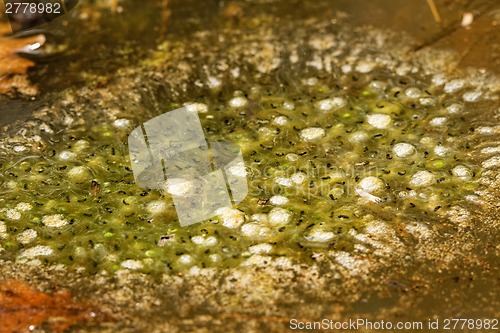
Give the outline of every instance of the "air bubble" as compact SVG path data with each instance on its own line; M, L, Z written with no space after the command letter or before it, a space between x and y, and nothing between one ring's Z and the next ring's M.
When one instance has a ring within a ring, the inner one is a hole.
M398 143L393 147L393 151L396 156L403 158L408 157L412 155L416 152L416 150L414 146L408 143Z
M417 186L419 187L432 185L435 181L435 177L434 176L431 172L427 171L420 171L413 175L413 176L410 181L411 186Z
M274 225L281 225L286 224L290 221L291 217L291 213L287 210L282 208L277 207L272 209L269 213L269 222Z
M415 87L411 87L406 89L405 94L407 97L414 98L418 98L422 96L422 93L420 89Z
M370 125L377 128L382 129L388 128L392 121L391 117L389 115L381 114L369 114L371 115L367 115L367 120Z
M229 102L229 106L235 108L240 108L244 107L248 104L248 100L244 97L238 96L240 97L235 97L230 100Z
M285 197L280 195L275 195L269 199L269 202L273 205L278 205L276 206L283 205L287 204L289 200Z
M465 92L467 93L463 94L463 100L467 102L475 102L479 100L482 95L482 92L480 91L471 91L469 92Z
M371 176L362 179L359 184L362 189L367 192L372 193L382 189L385 188L385 182L379 178Z
M444 87L444 91L447 93L452 93L457 91L461 89L465 86L465 82L464 80L456 79L446 83Z
M307 128L301 131L300 134L301 139L305 141L313 141L321 138L325 136L325 130L321 128L317 127L310 127L312 128Z

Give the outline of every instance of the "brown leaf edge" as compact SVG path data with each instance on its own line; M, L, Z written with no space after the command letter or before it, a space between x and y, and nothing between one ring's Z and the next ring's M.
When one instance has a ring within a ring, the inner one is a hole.
M19 280L0 280L0 332L6 333L29 332L42 325L50 327L51 332L62 333L75 324L84 322L100 320L110 320L100 313L93 304L87 301L75 301L70 292L64 290L58 291L52 294L43 293L34 289L29 285Z

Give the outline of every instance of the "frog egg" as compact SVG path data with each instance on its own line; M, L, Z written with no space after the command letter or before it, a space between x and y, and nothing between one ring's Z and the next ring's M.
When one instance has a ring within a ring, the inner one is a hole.
M350 134L348 138L348 139L350 142L355 144L365 142L368 138L368 134L364 132L355 132L351 134Z
M17 239L18 242L24 245L31 243L31 242L37 238L37 236L38 236L36 231L32 229L27 229L18 235L16 239Z
M146 206L146 210L150 213L154 215L160 214L161 213L165 211L167 207L167 204L162 200L157 200L149 202L148 202Z
M245 167L246 166L242 163L239 163L230 167L229 167L228 171L233 175L239 177L246 177L247 173Z
M304 236L305 239L312 242L325 243L332 241L335 237L334 233L330 231L325 231L319 228L316 228L309 232L307 236Z
M121 263L121 267L132 270L139 270L143 268L143 264L139 260L135 260L129 259L130 260L126 260Z
M451 154L452 150L448 147L440 145L434 147L434 152L437 156L444 157L448 156Z
M466 195L465 198L466 200L471 202L478 203L478 204L481 203L481 198L479 196L475 195Z
M460 79L454 79L456 80L452 80L446 83L444 87L444 91L447 93L452 93L457 91L461 89L465 86L465 81Z
M352 65L348 64L345 64L341 66L341 69L343 73L348 73L352 71Z
M182 196L184 196L192 192L193 188L193 184L189 181L185 179L181 178L173 178L167 180L167 192L173 195Z
M220 255L218 254L213 254L209 255L210 262L211 261L215 263L217 263L221 261L222 259Z
M435 126L445 126L447 124L448 120L448 118L446 117L436 117L432 119L431 120L429 123L430 125Z
M130 121L129 119L121 118L120 119L116 119L113 123L113 126L117 128L125 128L129 127L131 122Z
M483 154L500 154L500 146L496 146L498 147L487 147L482 149L481 152Z
M4 221L0 221L0 239L5 237L6 235L7 227Z
M410 98L418 98L422 96L422 93L420 89L415 87L411 87L405 90L405 95Z
M229 106L235 108L240 108L244 107L248 104L248 100L244 97L242 96L232 98L229 102Z
M446 107L447 112L451 114L456 114L460 113L464 110L464 106L462 104L456 103L452 103Z
M279 116L273 119L273 123L279 125L284 125L286 124L288 120L287 117L283 116Z
M5 213L7 218L13 220L19 220L21 217L21 213L14 209L7 209Z
M408 143L397 143L393 148L393 152L397 157L404 158L408 157L412 155L416 152L416 150L414 146Z
M276 207L275 207L268 213L269 222L274 225L281 225L286 224L290 221L291 217L291 213L287 210L282 208Z
M32 205L26 202L21 202L16 205L16 210L22 212L26 212L32 209L33 207Z
M222 85L222 81L218 78L213 76L209 76L208 78L207 76L207 83L206 81L207 86L211 89L216 89L220 87Z
M374 193L372 192L378 191L385 188L385 182L379 178L371 176L363 178L358 185L365 191L369 193Z
M473 174L470 169L462 165L459 165L452 169L452 174L457 177L462 179L463 180L467 180L471 179Z
M42 245L39 245L32 247L25 250L18 256L21 258L32 259L41 256L48 256L52 255L54 251L51 247Z
M381 114L375 113L377 114L373 114L367 115L367 122L372 126L379 129L383 129L387 128L391 124L392 120L390 116L389 115Z
M237 209L227 207L223 207L218 209L214 212L222 218L222 225L228 228L232 229L237 228L243 224L245 219L244 220L244 216L243 212L242 212Z
M285 197L280 195L275 195L269 199L269 202L273 205L279 206L280 205L284 205L288 203L289 202L288 198Z
M203 245L208 246L215 246L218 242L217 238L214 236L210 236L206 238L203 244Z
M334 171L329 174L330 180L337 182L341 181L345 181L346 176L344 172L339 170L335 170L337 171Z
M28 148L24 146L18 145L17 145L13 147L13 150L16 152L23 152L27 150L28 150Z
M271 252L273 248L274 247L270 244L264 243L263 244L259 244L255 245L249 247L249 252L253 254L266 254Z
M316 77L312 77L307 79L306 79L302 82L306 85L310 86L314 86L318 83L318 79Z
M274 179L275 183L276 183L282 186L287 187L292 187L293 185L293 183L291 179L290 178L282 177L277 177Z
M260 127L258 130L260 136L264 139L265 139L276 136L275 135L275 131L267 127Z
M430 97L422 97L424 98L420 98L419 101L420 105L425 106L431 106L435 105L436 102L434 98Z
M78 183L82 183L90 180L91 179L91 175L87 168L83 166L76 166L78 167L73 167L68 173L68 177L74 182L78 184Z
M248 232L247 228L243 228L242 226L242 233L247 235L249 237L253 238L264 239L269 237L271 233L271 231L268 227L260 226L257 232L253 231L254 232L252 236L249 235Z
M55 214L53 215L47 215L42 218L42 222L45 226L53 228L59 228L64 226L68 224L68 221L63 218L65 217L61 214Z
M431 148L435 146L436 144L436 139L428 136L423 136L419 141L422 145L426 146L426 148L430 147Z
M179 264L184 265L192 265L194 263L194 259L191 255L187 254L181 254L183 255L179 256L178 260L177 260Z
M283 109L288 110L290 111L295 109L295 105L294 102L290 101L286 100L288 101L284 101L282 105Z
M485 161L481 164L483 168L487 169L494 168L500 166L500 156L494 156Z
M306 179L306 175L305 174L301 172L298 172L294 174L290 178L292 182L298 185L302 184Z
M312 128L307 128L302 130L299 135L302 140L307 141L313 141L321 138L325 136L325 130L321 128L315 127L310 127Z
M477 133L481 134L482 135L492 135L496 133L498 131L494 128L496 127L486 126L480 126L476 128Z
M374 90L379 91L384 91L387 87L387 83L382 81L374 80L375 81L370 82L369 87Z
M328 192L335 198L339 198L343 196L345 192L343 187L341 186L335 186Z
M292 161L297 161L298 159L298 155L293 153L290 153L286 155L287 160Z
M369 60L360 60L356 66L355 70L360 73L368 73L372 71L375 67L377 63L375 61Z
M441 73L437 74L435 74L432 78L432 83L437 86L441 86L445 84L447 82L447 78L445 74Z
M218 241L216 237L212 236L207 237L201 236L195 236L191 238L191 241L196 244L199 245L208 247L216 245Z
M251 220L254 221L262 223L266 223L268 220L268 216L266 214L258 213L257 214L253 214L251 217Z
M411 185L419 187L432 185L435 181L435 177L434 176L431 172L427 171L420 171L415 174L414 174L410 180Z
M470 91L465 93L464 93L462 97L465 102L475 102L479 100L482 95L482 92L480 91Z
M341 97L335 97L331 98L328 98L317 102L315 105L317 109L324 112L338 109L346 106L347 105L347 101L345 98Z
M407 63L404 63L397 67L395 71L397 75L402 76L407 75L414 67Z
M191 241L196 244L199 245L203 244L203 243L205 239L205 237L201 236L195 236L191 238Z
M189 103L185 106L188 111L202 113L207 113L208 111L208 107L206 104L202 103Z
M241 231L244 236L254 238L252 237L257 237L260 233L262 228L259 224L255 223L246 223L248 224L244 224L241 228Z
M231 75L235 78L238 78L240 75L240 69L241 68L237 67L230 70Z
M78 140L73 144L71 148L74 152L78 153L88 148L89 148L90 145L88 141L84 140Z
M59 159L67 161L68 160L73 160L76 156L76 154L72 152L68 151L63 151L58 155Z
M11 180L12 181L9 181L5 183L5 187L9 189L16 189L17 187L17 183L15 181Z

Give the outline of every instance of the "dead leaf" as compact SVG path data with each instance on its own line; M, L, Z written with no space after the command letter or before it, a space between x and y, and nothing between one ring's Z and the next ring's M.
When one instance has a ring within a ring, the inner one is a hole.
M4 36L10 33L12 33L12 30L9 24L3 23L0 22L0 36Z
M30 47L39 47L45 43L45 36L39 35L23 38L17 38L1 37L12 31L7 23L0 23L0 94L12 94L16 92L29 96L37 95L38 90L27 80L27 71L29 67L36 66L34 62L19 55L18 52L25 50L29 51Z
M80 322L89 320L95 317L95 313L90 310L90 304L86 302L77 303L73 300L70 293L66 291L60 291L51 295L34 290L29 285L17 280L9 280L7 281L0 281L0 314L1 332L5 333L22 332L27 332L43 324L50 326L52 332L63 332L68 328L73 325Z

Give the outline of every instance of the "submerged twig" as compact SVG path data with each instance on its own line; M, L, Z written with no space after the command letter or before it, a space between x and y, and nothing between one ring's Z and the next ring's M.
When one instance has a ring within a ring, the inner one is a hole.
M432 36L427 40L414 47L412 51L415 52L426 47L430 46L451 35L460 29L463 28L461 24L461 19L460 22L457 21L452 24L438 33ZM478 9L478 14L474 16L476 20L489 12L494 8L494 5L491 5L486 8L480 11Z
M427 0L427 3L430 8L431 11L433 16L436 23L441 24L442 21L436 6L434 2L434 0Z
M161 28L160 35L162 38L165 34L167 30L167 23L171 13L168 7L169 5L169 0L162 0L161 19Z

